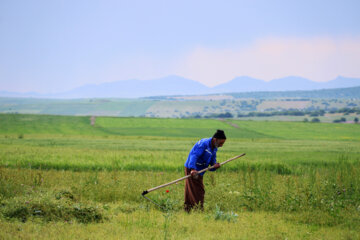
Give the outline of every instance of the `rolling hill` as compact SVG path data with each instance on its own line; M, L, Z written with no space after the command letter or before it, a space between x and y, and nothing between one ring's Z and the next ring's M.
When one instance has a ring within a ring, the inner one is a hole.
M229 112L235 115L243 112L260 111L265 111L269 108L273 108L279 110L293 109L306 110L323 109L327 110L334 109L360 107L360 87L352 87L354 88L331 89L307 91L260 92L233 93L218 95L198 95L176 96L167 96L131 99L105 98L60 99L20 98L0 98L0 113L18 113L37 114L70 115L83 116L87 115L102 116L117 116L124 117L133 116L181 118L185 117L206 116L213 114Z

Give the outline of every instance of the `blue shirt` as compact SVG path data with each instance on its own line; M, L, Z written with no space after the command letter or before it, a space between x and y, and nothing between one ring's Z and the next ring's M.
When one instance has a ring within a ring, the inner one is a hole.
M200 140L193 146L186 161L184 166L189 169L194 169L198 171L199 171L206 168L210 165L214 165L216 162L216 156L217 148L212 149L211 146L211 142L212 138L205 138ZM205 172L204 172L199 175L204 175ZM212 169L213 172L216 169Z

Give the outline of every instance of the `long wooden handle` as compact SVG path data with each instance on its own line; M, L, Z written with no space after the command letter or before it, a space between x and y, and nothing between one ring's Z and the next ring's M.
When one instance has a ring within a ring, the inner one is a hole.
M189 175L182 177L176 180L172 181L168 183L163 184L153 188L143 191L142 195L144 195L155 190L165 187L186 179L192 176L191 175L190 173ZM245 155L247 153L244 153L242 154L227 160L221 163L220 162L220 167L221 166L229 162L239 158ZM202 170L198 171L198 175L199 174L203 172L207 171L214 168L214 166L211 166Z

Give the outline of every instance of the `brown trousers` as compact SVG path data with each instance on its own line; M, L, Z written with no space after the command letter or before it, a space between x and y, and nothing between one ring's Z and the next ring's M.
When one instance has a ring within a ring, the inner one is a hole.
M185 198L184 207L185 211L190 212L191 209L195 207L199 208L203 211L203 207L205 191L203 181L203 176L198 175L197 179L196 179L192 177L187 178L185 184ZM189 175L191 170L185 167L185 175Z

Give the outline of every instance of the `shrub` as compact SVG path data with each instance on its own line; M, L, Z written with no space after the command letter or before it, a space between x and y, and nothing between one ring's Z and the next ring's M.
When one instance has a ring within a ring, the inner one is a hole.
M313 122L320 122L320 119L318 118L314 118L310 121Z
M238 214L234 213L233 211L224 213L226 212L221 211L220 207L217 205L216 204L214 215L214 219L217 220L225 220L229 222L236 222L238 217Z

